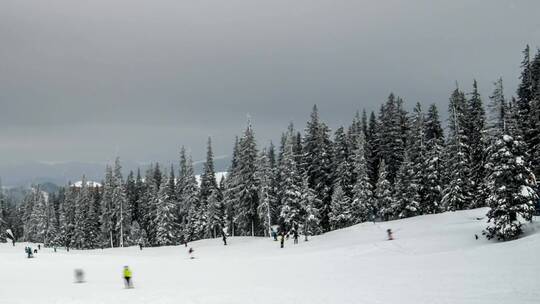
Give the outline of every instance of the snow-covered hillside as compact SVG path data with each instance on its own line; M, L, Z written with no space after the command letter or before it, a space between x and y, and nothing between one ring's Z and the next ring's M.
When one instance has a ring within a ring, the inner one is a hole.
M540 298L539 278L540 226L535 222L527 226L525 235L519 240L503 243L487 241L480 235L484 226L486 209L473 210L418 217L383 223L366 223L313 238L294 246L292 240L287 241L284 249L280 249L278 243L268 239L243 237L229 238L229 246L223 246L220 239L198 241L190 244L195 250L196 259L190 260L184 247L145 248L142 252L136 247L87 251L71 251L44 249L33 259L25 259L24 243L13 247L7 244L0 244L0 303L250 303L415 303L537 303ZM121 274L123 265L130 265L133 270L135 289L123 289ZM73 284L73 271L77 267L85 270L87 283ZM395 241L385 241L387 228L393 229Z

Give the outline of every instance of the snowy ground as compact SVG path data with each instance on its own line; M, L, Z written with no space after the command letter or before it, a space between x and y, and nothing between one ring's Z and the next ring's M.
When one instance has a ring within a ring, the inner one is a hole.
M264 238L229 238L230 246L223 246L220 239L199 241L191 244L195 250L196 259L190 260L184 247L147 248L141 252L137 247L88 251L54 252L45 248L33 259L25 259L23 243L13 247L0 243L0 303L205 303L311 303L431 303L540 303L540 224L535 222L527 227L527 235L516 241L504 243L489 242L482 237L475 241L474 234L480 234L485 222L486 209L474 210L420 217L378 224L366 223L317 237L295 246L290 239L282 250L278 243ZM123 289L121 274L123 265L130 265L133 270L135 289ZM87 282L83 284L73 284L73 272L74 268L84 268ZM395 231L396 241L385 241L387 227Z

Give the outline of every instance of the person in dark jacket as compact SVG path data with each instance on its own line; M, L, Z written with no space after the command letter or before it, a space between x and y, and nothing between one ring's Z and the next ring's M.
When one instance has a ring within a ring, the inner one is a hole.
M298 240L299 236L297 229L295 229L294 228L293 233L294 244L298 244Z
M284 244L285 238L286 237L284 232L283 229L280 233L280 247L283 248L284 248Z

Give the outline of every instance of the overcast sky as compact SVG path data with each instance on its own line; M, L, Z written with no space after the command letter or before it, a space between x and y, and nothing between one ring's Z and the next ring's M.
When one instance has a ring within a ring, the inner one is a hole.
M0 4L0 165L33 161L50 162L68 161L105 162L119 154L125 160L139 162L176 160L179 148L183 144L193 151L195 160L202 158L207 135L214 138L216 155L230 154L233 137L244 129L247 115L252 117L259 144L266 145L270 139L277 139L290 120L303 129L313 103L319 105L322 117L332 128L349 122L357 109L376 109L391 91L404 97L409 106L418 101L426 104L434 102L446 109L447 98L456 81L468 91L473 78L477 78L485 98L492 89L491 83L500 76L504 78L508 96L515 91L522 51L527 42L534 48L540 46L540 1L468 0L436 1L430 0L350 0L273 0L269 1L239 0L216 1L196 0L79 0L2 0Z

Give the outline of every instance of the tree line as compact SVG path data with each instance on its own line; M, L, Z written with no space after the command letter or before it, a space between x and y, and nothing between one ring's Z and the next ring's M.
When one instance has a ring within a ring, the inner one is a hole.
M303 130L299 130L291 123L282 135L278 146L258 147L250 121L242 135L235 139L231 163L226 175L217 182L213 159L212 142L208 140L206 160L200 182L195 175L191 156L181 148L178 167L165 168L156 162L143 173L131 171L124 180L119 159L111 166L106 166L104 181L98 186L87 183L84 177L81 186L68 185L56 193L48 195L35 186L20 207L6 204L4 196L0 193L0 240L4 240L5 229L10 228L19 239L43 243L47 246L63 246L81 249L125 246L139 244L146 246L174 245L199 239L217 237L226 232L232 235L259 236L269 235L271 227L278 225L283 230L297 229L307 236L321 233L368 221L384 221L421 215L489 206L485 236L502 240L514 239L522 233L522 223L530 221L538 206L538 190L535 175L540 174L540 50L532 57L528 45L523 53L522 70L516 96L506 99L502 79L496 80L486 105L475 80L467 93L457 86L449 96L447 131L443 130L437 106L432 103L425 111L418 102L410 112L405 109L404 100L391 93L377 113L364 111L356 114L350 125L337 128L333 133L325 122L320 119L317 107L313 107L309 121Z

